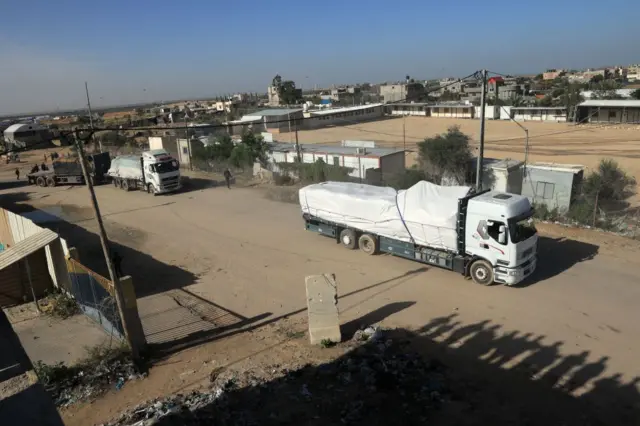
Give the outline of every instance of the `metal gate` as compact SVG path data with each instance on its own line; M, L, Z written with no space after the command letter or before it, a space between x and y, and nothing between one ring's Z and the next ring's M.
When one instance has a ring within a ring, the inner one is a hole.
M116 302L113 283L108 279L93 271L72 258L67 258L67 263L71 284L71 292L85 314L94 320L104 328L108 333L121 339L124 339L124 330Z

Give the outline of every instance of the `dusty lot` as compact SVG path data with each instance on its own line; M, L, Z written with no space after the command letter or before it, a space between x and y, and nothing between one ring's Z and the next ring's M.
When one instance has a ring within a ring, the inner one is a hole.
M386 256L370 257L343 249L330 240L303 231L298 206L265 200L260 189L209 187L160 198L137 192L126 193L107 185L96 189L109 234L124 258L123 270L133 276L144 328L158 361L148 380L134 383L90 405L77 407L65 413L67 424L89 424L107 420L116 412L142 400L206 382L212 361L224 365L253 363L279 363L305 344L288 345L292 334L281 325L292 321L295 330L304 329L305 300L304 275L334 271L338 278L341 322L355 324L379 323L417 330L442 350L450 350L472 363L490 366L484 380L491 380L497 371L507 371L525 364L528 378L555 377L544 388L570 383L566 392L576 396L603 389L626 404L638 404L637 378L640 374L637 361L640 350L640 267L637 262L640 249L636 242L592 232L546 227L540 245L540 267L534 282L520 288L476 286L453 273ZM100 271L99 251L85 187L38 188L17 186L0 192L2 203L34 205L64 219L49 225L70 237L81 247L80 255ZM10 168L4 174L10 180Z
M540 161L577 164L593 167L597 164L600 158L607 157L615 158L633 175L640 178L640 126L609 125L605 126L556 123L524 122L522 125L529 130L530 144L530 161ZM299 131L299 140L304 143L335 143L345 139L364 140L374 140L381 146L403 147L403 118L392 118L387 120L308 131ZM497 158L513 158L522 160L524 156L524 132L514 122L498 120L487 120L486 125L486 156ZM479 120L407 117L405 123L406 140L408 149L414 148L416 142L422 141L426 137L445 132L448 127L458 124L463 132L472 136L476 142L479 136ZM281 141L289 141L289 134L280 135Z

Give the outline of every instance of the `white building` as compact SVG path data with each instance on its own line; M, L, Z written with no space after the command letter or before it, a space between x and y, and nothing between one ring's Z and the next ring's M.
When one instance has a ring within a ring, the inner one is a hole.
M38 148L42 148L47 146L47 142L51 140L52 135L48 127L33 123L20 123L18 124L14 124L5 129L3 133L5 142L8 148L18 147L19 148L33 147Z
M456 104L443 104L439 105L434 105L430 106L430 116L440 118L465 118L469 119L474 118L475 111L475 107L473 105L461 104L456 105Z
M363 180L374 175L378 175L378 179L405 171L405 151L391 148L346 147L311 144L301 144L302 163L314 163L321 158L326 164L345 167L353 169L349 176ZM271 147L271 151L268 157L269 166L272 171L279 172L278 163L292 163L296 161L297 156L295 144L281 143L273 143Z
M315 129L323 127L339 125L348 125L382 118L384 114L384 109L383 104L371 104L339 108L330 108L326 109L305 111L303 115L304 119L299 128L308 129Z
M395 103L386 105L386 109L387 113L393 116L422 116L426 117L430 115L429 103Z
M555 122L567 122L567 109L563 107L511 107L511 117L516 121L532 121Z

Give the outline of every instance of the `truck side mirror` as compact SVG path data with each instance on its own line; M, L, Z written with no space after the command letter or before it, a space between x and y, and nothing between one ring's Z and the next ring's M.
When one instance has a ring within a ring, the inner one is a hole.
M506 239L507 241L506 234L506 227L503 225L502 224L499 228L499 235L498 242L501 244L506 244Z

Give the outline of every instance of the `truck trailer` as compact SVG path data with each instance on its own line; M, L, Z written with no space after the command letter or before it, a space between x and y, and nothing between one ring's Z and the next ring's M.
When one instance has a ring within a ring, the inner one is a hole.
M160 149L145 151L140 155L118 156L111 161L111 166L107 173L112 180L115 187L128 191L134 189L140 189L154 195L177 191L181 188L179 163L167 151Z
M44 187L48 186L53 187L57 185L76 184L84 184L85 180L79 160L73 161L57 161L53 162L50 169L46 170L41 170L27 174L28 183ZM86 156L89 175L94 185L98 185L107 181L107 172L111 164L111 159L109 153L105 152L104 153L92 154Z
M489 285L496 283L515 285L531 275L536 268L538 234L531 220L534 211L527 198L520 195L491 191L474 192L470 187L445 187L422 181L406 190L397 191L392 188L340 182L325 182L300 188L299 197L305 229L334 239L348 249L358 249L369 255L386 253L457 272L469 277L478 284Z

